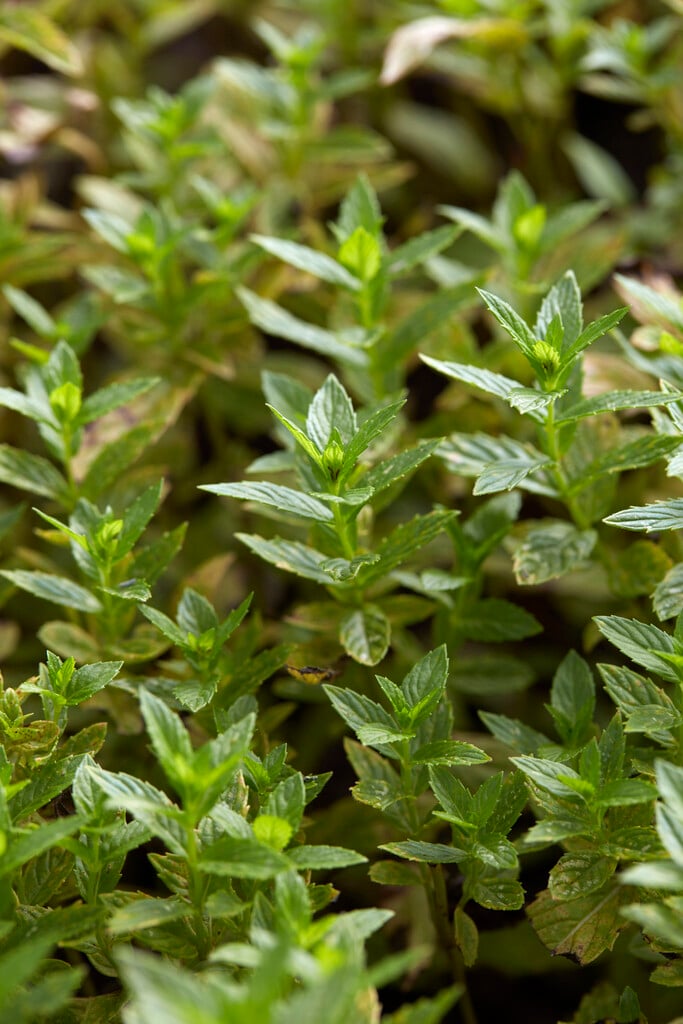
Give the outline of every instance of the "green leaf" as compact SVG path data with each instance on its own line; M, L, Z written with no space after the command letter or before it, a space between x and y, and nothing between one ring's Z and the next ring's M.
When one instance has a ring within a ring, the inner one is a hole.
M313 461L318 466L323 465L322 457L315 444L308 438L307 434L292 421L287 418L274 407L267 404L267 407L292 436L300 446Z
M252 234L249 238L261 248L280 259L291 266L309 273L322 280L335 284L356 292L360 287L358 279L352 274L338 261L307 246L283 239L256 234Z
M506 247L506 241L491 223L483 217L465 208L448 205L441 205L436 210L443 215L454 221L461 227L471 232L496 251L503 252Z
M669 404L676 401L680 401L683 395L678 392L673 394L662 392L624 390L604 393L582 400L558 413L555 421L558 426L608 412L612 412L627 409L640 409Z
M70 786L83 760L83 755L74 755L34 765L29 778L25 785L9 800L8 808L13 821L16 825L47 804Z
M262 298L240 285L236 290L236 294L248 312L251 322L265 332L291 341L303 347L338 361L343 365L363 370L368 366L368 356L364 350L341 342L336 335L329 331L302 321L272 301Z
M456 942L462 954L465 966L472 966L476 961L478 952L479 934L475 923L459 904L454 911L454 929Z
M534 333L538 338L545 339L554 318L559 315L563 330L563 346L571 345L580 334L583 323L583 316L580 290L574 273L570 270L555 284L545 297L540 307L534 329Z
M50 462L40 456L2 444L0 448L0 480L15 487L51 498L61 503L67 503L69 498L68 486L64 478Z
M78 425L85 425L130 402L140 395L145 393L160 382L160 377L148 377L129 381L114 383L98 390L83 401L77 420Z
M554 900L567 901L588 895L602 888L614 873L617 862L597 852L565 853L552 870L549 877L549 890Z
M323 688L336 711L351 728L358 734L366 727L379 727L391 732L398 732L394 720L382 706L363 695L328 684L323 684Z
M14 389L0 386L0 407L5 407L37 422L47 422L55 427L54 415L45 399L45 406Z
M187 903L175 897L163 899L159 897L152 898L138 898L124 906L117 908L107 923L108 930L114 935L120 935L137 932L150 928L162 927L169 922L188 916L190 909Z
M662 798L670 809L683 821L683 767L660 759L656 763L656 769L657 785Z
M286 852L291 863L299 870L336 870L367 862L367 858L353 851L344 848L324 845L304 845L291 848Z
M54 320L40 304L26 292L5 283L2 287L2 292L12 307L39 336L49 338L54 337L55 327Z
M168 708L164 702L144 689L140 691L140 706L147 730L156 756L168 779L179 794L184 795L193 760L193 753L188 734L179 717Z
M437 371L456 380L469 384L479 389L508 401L512 393L519 389L519 382L515 380L489 370L471 365L440 360L421 354L421 360Z
M529 530L523 543L516 549L513 561L514 572L518 583L522 585L536 585L558 577L584 566L589 558L597 540L597 533L593 530L578 530L573 524L562 521L549 521Z
M357 432L346 447L344 460L342 464L342 475L346 476L352 470L361 454L366 450L375 438L381 435L395 418L400 410L405 404L405 398L387 405L375 411L367 417L360 426Z
M527 358L535 359L533 350L537 340L527 325L509 304L497 296L482 289L477 289L486 306L498 322L513 339Z
M594 620L601 633L619 650L638 664L668 680L677 681L679 676L674 667L661 654L673 654L675 649L672 637L657 627L634 620L613 616L595 616Z
M115 678L123 665L123 661L113 661L111 662L100 662L85 666L75 671L63 691L63 695L69 706L77 706L87 700L106 686Z
M600 788L596 798L596 803L601 806L625 806L652 801L656 799L657 793L656 788L651 784L641 779L623 779L609 782Z
M343 200L341 204L338 221L334 228L335 234L341 243L349 237L357 227L362 226L373 236L381 229L383 218L377 196L370 182L365 174L360 174Z
M12 874L19 867L60 843L65 838L73 834L84 822L77 816L72 816L49 821L42 822L38 828L32 828L19 834L13 833L5 850L0 859L0 877Z
M434 511L422 516L416 516L411 520L396 527L379 546L376 553L380 556L378 562L361 570L360 576L364 585L381 578L407 560L411 555L436 538L457 513L453 511Z
M390 253L387 261L389 270L392 276L407 272L448 247L459 235L458 227L453 227L446 225L423 233L411 239L399 246Z
M618 325L628 311L627 307L622 307L605 315L588 325L585 329L563 354L563 360L569 360L573 359L594 342Z
M488 754L472 744L462 741L445 739L430 742L422 745L411 755L411 763L429 765L450 766L485 763L491 760Z
M357 662L368 665L378 664L386 654L390 643L391 631L390 624L380 608L374 605L365 605L360 609L350 612L343 618L340 624L339 639L346 652Z
M650 680L643 677L624 666L599 665L598 667L605 684L605 688L612 699L626 717L625 732L643 732L652 736L660 742L671 743L672 739L668 730L679 722L680 714L667 694Z
M389 487L399 480L411 473L428 458L437 448L441 441L437 439L420 443L413 448L403 451L371 468L362 478L362 483L366 486L372 488L375 494Z
M479 716L491 733L501 742L522 754L533 754L541 747L549 744L550 740L543 734L516 719L512 719L505 716L484 711L479 711Z
M618 526L624 529L648 532L679 529L683 526L683 499L669 499L642 506L634 506L606 517L603 521L611 525Z
M548 891L542 893L528 908L528 913L534 928L541 939L554 955L566 955L582 964L590 963L603 952L612 948L619 933L627 925L620 912L631 897L623 886L612 886L568 902L556 902Z
M326 585L331 582L329 575L321 569L321 564L328 560L328 556L316 550L298 542L282 540L276 537L271 540L267 540L257 535L250 535L238 533L234 536L261 558L279 568Z
M458 657L454 662L451 670L450 685L458 692L473 695L477 697L519 692L527 688L534 682L535 674L529 662L509 655L491 654Z
M551 712L559 733L565 741L575 744L579 742L592 721L595 705L595 686L590 668L586 662L573 649L565 657L554 675L551 691Z
M317 446L320 452L324 453L334 431L338 431L342 444L347 445L355 435L357 431L356 417L351 400L346 391L334 375L330 374L322 386L316 393L308 409L306 421L306 434Z
M522 755L510 759L522 772L542 789L562 798L576 798L576 792L569 783L573 780L579 780L578 773L567 765L554 761Z
M200 856L198 865L200 870L208 873L237 878L263 880L271 878L291 867L288 857L255 839L229 836L224 836L204 848Z
M74 76L82 75L84 69L80 54L67 35L50 19L38 9L22 6L5 6L0 12L0 40L12 46L27 52L59 73Z
M519 882L511 879L502 879L496 876L484 876L478 878L470 885L469 890L471 897L482 906L496 910L519 910L524 904L524 890Z
M400 685L408 705L414 709L423 701L434 696L440 697L444 690L448 674L448 658L446 645L442 644L419 660L410 670Z
M271 483L243 482L245 483L202 485L198 488L220 496L231 497L261 503L298 516L321 522L334 520L333 514L327 506L317 499L306 494L288 487Z
M66 578L38 571L14 570L2 570L0 575L7 579L17 587L43 599L62 606L89 613L98 613L102 611L102 606L97 598L83 587Z
M639 924L647 934L652 936L667 946L677 949L683 948L683 924L681 920L680 910L661 904L648 903L648 904L632 905L625 907L622 911L624 917Z
M363 227L359 226L354 231L341 245L338 254L340 263L352 273L357 280L356 287L358 287L358 281L366 283L372 281L379 274L382 263L382 249L377 239Z
M538 634L543 628L536 618L524 609L507 601L495 598L488 598L467 604L463 613L457 622L457 630L471 640L482 642L506 642L523 639Z
M467 853L460 849L439 843L433 843L410 840L396 842L380 845L379 849L387 851L405 859L435 864L440 863L457 863L467 858Z
M616 473L647 466L672 452L680 443L678 438L654 435L648 435L639 438L621 447L604 452L582 469L580 477L572 483L572 491L579 492L591 483L607 474Z
M528 476L552 461L528 443L523 444L503 435L492 437L483 433L453 434L441 445L438 453L445 461L450 471L462 475L478 477L475 493L491 493L502 490L509 490L513 487L522 484L526 489L547 493L546 487L527 480Z
M672 567L656 587L652 597L654 610L659 619L663 621L676 617L683 609L683 563L678 563Z
M184 647L187 641L187 637L168 616L154 608L146 605L140 605L140 611L156 628L160 630L165 637L177 646Z

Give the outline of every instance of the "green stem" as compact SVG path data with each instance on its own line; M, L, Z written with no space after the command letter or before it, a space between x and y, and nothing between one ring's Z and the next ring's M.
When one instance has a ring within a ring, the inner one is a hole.
M449 908L445 879L442 866L421 864L420 871L430 910L430 917L440 945L447 955L453 976L457 983L461 985L463 990L459 1003L463 1024L477 1024L476 1014L468 990L464 963L460 951L457 946ZM420 823L416 805L412 779L412 766L409 741L404 739L401 746L401 774L404 796L407 800L407 813L414 836L419 835Z
M188 887L190 900L194 914L197 940L197 955L199 960L204 960L208 955L212 946L211 932L204 915L205 889L205 878L198 869L198 852L196 831L193 826L189 825L186 830L187 842L187 858L189 881Z
M440 943L448 958L454 978L461 985L463 990L458 1004L460 1009L463 1024L477 1024L476 1014L467 985L466 973L463 958L457 945L450 913L443 869L440 864L429 867L429 881L428 896L432 920Z
M577 504L574 495L564 472L559 444L558 432L555 423L555 415L554 404L551 404L548 409L545 425L545 437L547 454L553 459L552 473L556 484L564 502L575 524L579 529L584 530L590 528L590 522Z

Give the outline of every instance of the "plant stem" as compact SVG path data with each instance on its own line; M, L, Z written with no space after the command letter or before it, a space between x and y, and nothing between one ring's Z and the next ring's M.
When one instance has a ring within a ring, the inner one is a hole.
M428 901L432 923L441 947L446 952L454 979L464 989L459 1002L463 1024L477 1024L477 1018L467 986L465 967L460 951L456 943L449 907L445 881L442 865L421 864L421 874ZM404 794L408 801L408 816L415 835L419 834L420 824L413 791L409 740L405 740L402 744L400 764Z
M477 1024L476 1014L467 985L465 966L459 949L456 942L449 909L445 880L441 864L429 867L429 880L428 895L432 921L443 949L447 955L454 978L462 987L463 991L458 1004L460 1008L463 1024Z

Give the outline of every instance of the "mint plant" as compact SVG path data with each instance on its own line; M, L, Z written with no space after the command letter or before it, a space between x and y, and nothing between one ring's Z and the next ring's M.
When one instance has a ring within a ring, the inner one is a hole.
M381 401L394 396L404 382L406 361L421 340L437 327L441 318L450 315L466 302L464 288L456 286L437 292L394 327L391 323L390 301L402 278L448 247L459 233L456 228L444 226L427 231L390 251L382 229L383 217L376 193L367 178L359 177L342 202L338 219L329 226L336 242L333 256L297 242L255 234L252 239L259 247L297 270L333 286L338 295L330 316L331 323L325 327L302 320L283 307L244 288L238 292L252 322L263 330L327 357L343 369L357 394L367 401Z
M27 1024L138 1024L143 1021L406 1024L513 1022L680 1024L681 781L683 626L681 518L681 8L644 5L439 0L438 4L248 1L101 5L36 1L1 5L0 404L5 431L0 458L0 1017Z
M391 641L392 589L392 571L434 539L454 516L449 510L428 512L399 525L373 547L368 536L373 504L380 494L412 473L436 449L437 441L427 441L369 466L361 460L371 446L379 444L398 414L404 401L369 406L359 421L348 393L333 374L314 395L295 381L270 374L264 379L270 409L290 437L288 452L259 460L252 469L296 471L298 487L266 482L246 482L202 485L202 489L223 496L247 500L277 511L278 517L312 523L310 544L278 537L267 539L255 534L237 535L251 551L271 564L324 586L334 600L318 606L318 619L331 619L339 643L350 656L362 664L375 665L385 656Z
M77 476L75 461L83 445L85 428L102 417L148 391L159 382L156 378L145 377L111 384L84 398L82 371L76 354L65 341L59 341L47 358L26 366L24 374L24 392L5 387L0 390L0 404L34 422L51 458L59 464L59 469L44 457L3 444L0 477L4 482L54 500L70 511L79 497L95 499L116 480L119 468L139 456L154 435L152 426L124 432L119 439L99 446L91 455L90 464L84 475Z
M440 372L501 398L514 410L535 423L540 447L514 437L454 434L441 447L440 452L449 469L475 478L474 494L487 494L518 487L564 505L570 521L553 518L528 526L513 555L517 583L529 585L555 578L585 563L599 542L594 524L603 517L613 502L618 476L625 470L647 466L675 450L678 439L623 429L619 441L603 431L601 415L625 409L649 408L677 401L678 392L620 391L587 397L582 393L582 361L585 350L622 320L625 310L615 310L584 328L581 299L575 277L570 271L545 297L532 330L507 303L489 292L480 292L490 312L522 352L534 377L532 386L481 367L442 361L423 356L425 362Z

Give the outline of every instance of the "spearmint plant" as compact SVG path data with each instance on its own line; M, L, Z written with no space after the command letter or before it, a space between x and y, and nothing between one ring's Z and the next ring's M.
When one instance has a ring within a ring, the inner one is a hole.
M290 438L288 451L259 461L252 469L295 471L298 488L269 482L245 482L202 485L203 489L222 496L246 500L275 510L276 518L311 523L310 543L278 537L269 539L253 534L237 535L251 551L273 565L324 586L333 600L318 605L318 617L332 619L339 644L359 663L375 665L384 657L391 643L392 593L399 581L393 581L391 573L436 537L455 514L446 510L427 512L393 528L384 538L372 543L373 504L380 494L409 475L436 449L437 441L425 441L405 451L367 465L368 449L379 444L398 414L403 401L368 407L359 418L347 392L333 374L314 395L301 385L281 376L266 377L266 390L271 410Z
M33 1L0 5L0 157L0 414L0 603L0 1017L23 1024L169 1024L479 1023L680 1024L683 610L681 474L681 10L588 1L439 0L435 4L290 0L136 4ZM628 309L613 312L612 285Z
M337 221L329 226L335 241L335 255L330 255L297 242L260 235L252 235L252 240L262 249L294 268L332 286L336 293L336 300L330 312L329 323L324 327L304 321L285 308L244 288L238 292L252 322L261 329L325 356L341 367L357 393L367 401L385 400L395 394L404 383L406 362L420 341L465 303L466 296L462 285L440 290L396 324L392 324L391 301L400 286L401 280L452 244L459 231L447 225L427 231L390 251L382 230L383 216L375 191L366 177L360 177L344 198Z
M546 294L532 330L506 302L489 292L479 292L490 312L522 353L533 376L531 385L478 366L442 361L423 356L425 362L441 373L500 398L534 425L539 446L524 438L459 433L451 436L439 449L448 469L475 478L474 494L489 494L518 487L565 506L568 519L552 517L527 525L514 553L514 570L518 584L539 584L583 565L593 552L607 560L594 526L607 513L613 502L619 475L626 470L647 466L671 453L678 446L678 439L625 428L618 429L613 418L606 432L604 414L669 404L678 400L678 393L627 390L587 396L582 391L582 362L587 348L619 323L626 310L613 311L584 327L581 298L575 277L570 271Z

